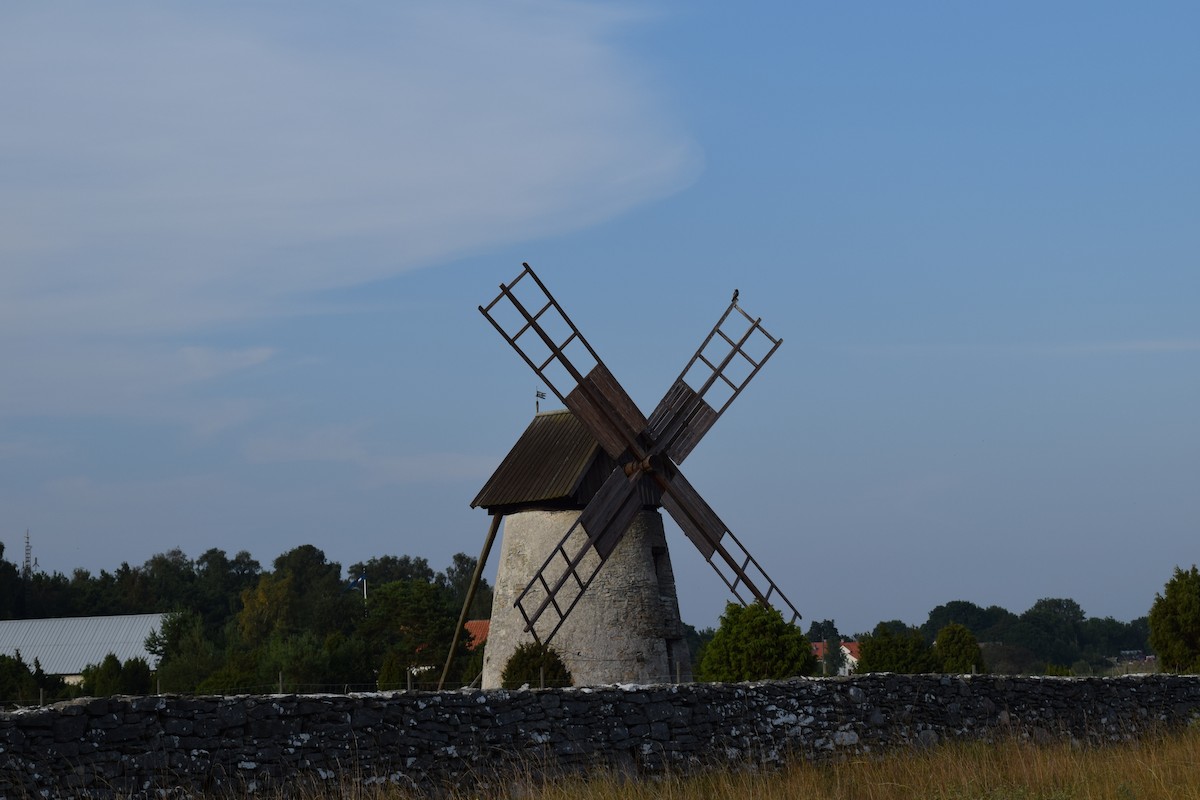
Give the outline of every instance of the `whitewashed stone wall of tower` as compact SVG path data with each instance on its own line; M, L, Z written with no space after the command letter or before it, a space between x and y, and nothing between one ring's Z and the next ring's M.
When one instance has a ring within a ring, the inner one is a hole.
M677 595L660 514L652 510L640 513L552 642L579 685L600 685L618 683L657 683L691 679L690 661L679 614ZM577 517L578 511L533 511L518 512L505 518L482 681L483 688L498 688L504 666L519 644L534 640L524 629L524 620L513 604L530 579ZM539 633L546 634L558 618L551 610L538 624ZM589 572L597 557L590 552L580 568ZM560 603L569 602L571 594L560 594ZM578 530L575 535L581 543L584 535Z

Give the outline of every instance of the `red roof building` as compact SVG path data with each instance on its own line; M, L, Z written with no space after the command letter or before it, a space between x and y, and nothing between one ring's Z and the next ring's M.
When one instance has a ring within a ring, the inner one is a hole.
M464 623L464 627L468 635L468 640L466 644L468 650L473 651L475 650L486 642L490 627L490 619L478 619L476 620L469 620Z
M857 665L860 656L859 643L851 641L842 641L840 648L844 657L844 664L839 670L838 675L849 675ZM822 663L826 653L826 643L821 641L811 643L813 655Z

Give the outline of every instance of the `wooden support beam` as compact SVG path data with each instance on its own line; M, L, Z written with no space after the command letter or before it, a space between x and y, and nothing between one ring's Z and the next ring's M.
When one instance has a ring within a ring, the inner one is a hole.
M492 516L492 519L484 545L474 571L462 609L459 616L446 662L437 686L438 692L443 689L465 622L482 576L482 573L503 517L500 513Z

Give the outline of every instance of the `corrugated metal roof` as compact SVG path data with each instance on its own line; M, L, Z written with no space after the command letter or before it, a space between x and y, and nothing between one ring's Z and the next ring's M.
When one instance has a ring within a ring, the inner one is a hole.
M568 409L537 414L472 503L472 507L492 508L571 499L588 469L601 451L597 442Z
M44 672L53 675L78 675L89 664L100 664L107 654L112 653L123 662L135 657L144 659L153 669L157 667L158 658L147 652L143 643L152 630L160 630L166 614L154 614L15 620L0 621L0 653L11 656L19 650L24 663L32 667L36 658Z

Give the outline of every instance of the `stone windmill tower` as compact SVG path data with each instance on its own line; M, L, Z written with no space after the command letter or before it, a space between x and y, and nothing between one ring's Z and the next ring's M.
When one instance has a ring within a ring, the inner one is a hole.
M538 413L471 505L505 520L483 674L483 688L498 688L503 667L519 643L535 640L517 604L529 581L562 540L617 465L569 409ZM554 645L579 685L622 683L647 684L691 679L690 661L679 612L676 589L656 494L644 486L637 499L640 507L625 534L567 621L554 635ZM587 538L577 526L573 544L580 547Z
M668 512L738 600L777 606L795 623L800 613L683 475L678 467L782 343L738 306L736 290L730 305L647 420L530 267L525 263L522 273L481 311L567 409L537 416L472 504L488 509L493 521L477 567L477 581L502 520L507 517L485 659L484 688L496 686L508 657L523 640L553 641L579 685L670 680L690 673L659 507Z

